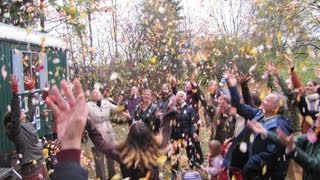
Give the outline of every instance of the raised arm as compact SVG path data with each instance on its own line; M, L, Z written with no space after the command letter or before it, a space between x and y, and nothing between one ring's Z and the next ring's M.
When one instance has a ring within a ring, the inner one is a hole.
M312 145L309 144L311 144L308 139L306 135L301 135L296 138L296 141L295 138L291 135L292 136L287 136L287 135L280 131L279 130L278 135L281 140L286 146L289 157L293 158L303 169L309 172L318 172L320 167L320 149L316 147L318 143L318 141ZM312 153L316 156L311 157L306 150L307 146L315 146Z
M83 91L79 80L75 78L73 87L74 89L74 95L67 82L68 81L62 80L60 84L61 90L59 90L56 85L52 87L52 94L46 98L46 102L49 108L52 112L55 118L57 125L57 130L58 138L61 144L61 150L58 154L58 163L54 171L53 175L53 179L88 179L88 172L82 168L80 164L81 144L81 138L88 116L88 111L87 106L85 100L85 96ZM62 91L65 93L66 99L61 94Z
M281 87L281 89L286 97L288 97L288 102L290 102L295 101L296 97L294 91L290 89L289 88L288 86L282 77L280 76L279 71L275 66L270 63L267 65L267 69L270 73L270 74L274 75L277 79L280 87Z
M231 98L231 103L237 110L237 112L238 114L246 119L253 119L255 115L259 112L259 109L251 107L251 106L243 104L240 103L240 95L237 89L237 80L234 74L232 74L228 72L226 72L225 75L229 89Z
M7 134L10 140L16 136L20 133L20 124L21 126L20 117L20 100L18 94L18 80L15 75L10 75L10 81L12 94L11 107L11 112L8 113L8 117L5 116L5 124L7 131L8 129Z
M240 84L242 92L243 99L245 104L247 104L253 107L255 107L256 106L253 101L251 97L250 88L249 90L248 82L250 81L251 77L248 75L243 75L240 79Z
M29 74L25 77L25 78L24 82L26 86L29 91L28 100L28 112L26 114L26 120L27 120L32 123L33 119L35 113L35 109L36 109L34 105L33 104L34 95L35 85L35 81L33 77Z
M319 171L320 167L320 150L319 148L315 149L314 154L317 155L312 157L307 153L306 153L305 149L303 149L298 145L297 144L295 148L290 154L297 163L305 170L311 172ZM308 141L306 137L307 136L301 136L297 138L297 140L296 144L300 143L301 144L305 144L299 141L309 142Z

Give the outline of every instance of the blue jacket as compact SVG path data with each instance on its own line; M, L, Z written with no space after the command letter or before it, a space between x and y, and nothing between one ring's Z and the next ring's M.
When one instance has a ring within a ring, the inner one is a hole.
M279 145L268 139L262 139L261 135L253 133L251 129L247 126L235 139L228 151L225 158L224 163L226 167L242 170L243 175L245 179L285 179L286 173L288 166L289 162L284 157L285 152L285 148ZM267 130L276 132L277 127L281 129L288 135L293 132L289 125L289 121L281 115L276 115L265 119L262 110L240 103L240 96L238 92L236 87L228 87L231 95L231 102L233 106L237 108L237 113L247 119L261 122ZM242 142L245 142L247 145L247 152L241 152L239 147Z

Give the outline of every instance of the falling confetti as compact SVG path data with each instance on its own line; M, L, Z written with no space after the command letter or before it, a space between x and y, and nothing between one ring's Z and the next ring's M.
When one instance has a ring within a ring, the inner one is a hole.
M121 174L117 173L119 174L114 175L111 179L112 180L121 180L122 178Z
M158 159L157 157L157 163L160 165L158 166L163 166L167 159L167 156L163 155L164 156L160 156Z
M54 58L52 62L55 64L56 64L60 63L60 59L59 58L55 58L55 60Z
M102 86L102 84L98 82L95 82L94 86L94 90L95 89L99 90Z
M26 31L26 35L29 35L31 32L32 31L30 27L27 27L25 31Z
M4 79L6 79L8 73L7 72L5 65L3 65L1 69L2 73L3 80Z
M251 76L254 70L255 72L257 65L258 64L253 64L255 65L252 65L248 71Z
M159 10L159 13L163 14L164 12L165 14L166 10L164 7L159 7L158 12Z
M111 79L112 81L117 79L118 77L118 73L117 72L113 72L110 77L110 81Z
M262 175L265 175L267 171L267 166L265 164L262 169Z
M245 142L241 142L239 148L242 153L246 153L247 151L247 143Z
M153 56L150 60L150 61L152 64L156 64L157 60L156 56Z
M254 142L255 135L252 133L251 133L249 138L249 142L252 143Z

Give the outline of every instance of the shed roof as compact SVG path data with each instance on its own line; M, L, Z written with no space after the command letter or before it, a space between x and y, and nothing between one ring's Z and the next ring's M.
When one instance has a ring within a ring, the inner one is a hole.
M17 41L29 43L39 45L43 42L46 47L52 47L64 49L67 49L67 43L61 39L51 36L48 35L43 33L32 31L29 32L27 29L18 27L12 25L1 23L0 24L0 38L11 40L15 40Z

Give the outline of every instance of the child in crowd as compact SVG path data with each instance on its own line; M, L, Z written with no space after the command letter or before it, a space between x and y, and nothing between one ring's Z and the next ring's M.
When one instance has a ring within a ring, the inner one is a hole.
M211 180L216 180L221 179L220 177L221 173L223 170L223 158L221 150L221 143L217 140L212 140L211 142L210 140L209 147L210 150L209 155L209 166L205 167L202 166L202 169L209 175Z

